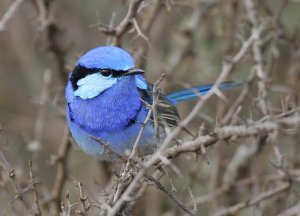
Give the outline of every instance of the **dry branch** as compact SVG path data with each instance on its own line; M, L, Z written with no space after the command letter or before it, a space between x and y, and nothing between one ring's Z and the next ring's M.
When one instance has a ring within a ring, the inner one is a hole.
M24 0L15 0L9 7L7 11L4 14L0 20L0 32L6 30L6 26L8 22L16 12L18 7L19 7Z
M260 194L257 196L247 201L242 202L216 213L214 216L222 216L235 214L241 210L248 207L252 206L267 199L271 198L277 195L289 190L291 185L290 183L284 183L274 189L268 191Z
M192 109L176 128L166 128L166 138L162 139L157 132L158 148L154 154L144 157L139 154L140 140L146 125L153 118L155 130L159 132L157 107L160 90L157 86L161 79L156 84L153 91L153 104L144 104L150 109L129 155L122 155L110 148L109 143L103 143L100 138L95 138L107 153L123 162L121 170L111 172L114 174L109 184L99 186L99 191L90 192L83 180L75 182L77 197L70 197L68 190L64 199L66 180L74 173L68 169L70 161L68 157L71 146L68 131L66 127L55 161L57 169L53 187L50 193L37 186L35 172L30 161L28 182L21 181L0 151L0 162L2 178L0 184L12 195L2 213L11 209L18 215L25 213L39 215L44 214L69 216L74 214L83 215L120 215L127 214L144 195L147 187L153 185L171 200L173 205L166 210L178 215L184 214L195 215L199 213L206 215L212 210L215 216L239 214L243 209L253 208L259 216L263 214L272 206L271 210L282 216L297 214L300 210L298 199L290 199L288 205L276 205L277 209L273 209L275 200L293 192L292 187L299 183L299 128L300 124L298 84L300 35L298 29L293 30L281 20L286 10L290 13L290 4L299 5L286 0L268 7L268 1L239 0L221 1L191 1L129 0L124 2L128 5L123 18L118 15L119 11L113 14L108 26L99 25L99 29L106 37L108 44L121 46L128 36L132 36L126 43L142 68L150 67L167 73L172 81L175 73L193 72L189 68L202 68L202 59L212 61L226 59L216 71L219 75L213 87L206 95L199 97ZM67 80L65 43L61 38L62 26L60 22L70 23L68 16L78 9L76 4L72 5L66 14L59 14L59 20L54 19L55 11L53 7L59 5L57 12L70 4L57 1L34 0L38 15L37 28L43 37L43 45L46 44L46 53L51 53L51 62L56 64L54 80L58 77L64 84ZM36 121L34 138L40 142L48 142L48 137L44 136L49 112L48 104L52 96L52 87L56 82L38 82L46 92L41 91L45 100ZM224 81L237 78L246 81L238 97L233 102L217 88ZM192 124L202 111L208 112L209 125L205 125L198 134L188 138L182 133L188 127L192 130L200 127ZM11 4L0 20L0 31L5 30L10 19L15 16L23 0L11 0ZM211 99L216 96L228 103L228 110L223 118L215 117L214 109L204 110L205 106L216 105ZM290 89L282 68L292 73L294 92ZM190 161L189 155L207 157L212 163L205 165L202 160ZM198 48L203 49L197 61L186 61L196 53ZM205 192L211 178L217 183L214 190ZM218 75L208 68L203 74L211 79ZM219 157L211 157L210 148L218 146ZM71 27L77 38L84 34L76 32L76 25L67 26L66 31ZM150 48L155 48L158 55L153 58L147 53ZM194 71L188 82L192 83L201 71ZM221 49L230 51L231 58L219 53ZM258 161L273 167L257 167ZM89 18L83 14L76 14L76 18ZM99 43L99 36L95 39L90 45ZM163 182L165 176L169 179L167 187ZM215 176L210 172L216 166ZM188 187L188 193L179 194ZM115 26L113 21L122 18ZM178 187L178 180L185 183ZM147 74L147 80L155 79ZM33 155L38 157L41 152L37 152ZM169 40L174 32L174 40ZM160 61L161 65L151 65ZM156 60L163 55L163 60ZM89 173L87 168L83 174ZM165 215L170 212L160 212ZM41 202L42 197L47 200ZM6 126L1 124L0 129Z
M53 203L53 207L52 208L53 214L58 214L59 211L60 213L61 204L61 200L63 192L63 188L67 177L67 162L68 156L71 146L69 135L69 132L67 127L65 127L65 130L63 138L54 163L57 165L57 171L53 188L52 187L51 198L51 202Z
M259 121L250 125L232 126L228 126L217 128L214 132L209 135L201 136L197 137L195 140L187 142L180 146L175 146L170 148L166 150L165 155L168 158L174 158L183 153L192 152L198 152L202 145L208 147L216 143L216 142L224 140L225 141L231 138L239 138L255 136L263 136L276 130L285 129L292 127L299 127L300 121L300 116L295 116L293 117L287 117L277 120L273 121L259 122Z
M123 35L129 31L133 24L133 20L136 19L138 11L138 9L143 0L130 0L128 10L126 15L122 21L115 27L111 28L112 27L107 27L103 26L99 28L99 30L107 35L111 36L111 45L116 45L120 46Z

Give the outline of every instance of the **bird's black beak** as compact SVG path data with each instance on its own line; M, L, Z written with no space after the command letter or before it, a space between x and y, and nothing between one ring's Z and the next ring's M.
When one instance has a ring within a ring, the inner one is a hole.
M132 68L126 71L126 72L121 75L123 76L127 76L140 74L144 74L146 72L144 70L137 68Z

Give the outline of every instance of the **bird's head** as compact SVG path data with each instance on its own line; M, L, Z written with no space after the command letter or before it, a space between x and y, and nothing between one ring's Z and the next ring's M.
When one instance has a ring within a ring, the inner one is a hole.
M82 99L91 99L99 95L106 90L110 88L117 83L123 79L125 79L129 76L135 76L135 83L138 87L142 89L146 89L147 85L144 79L140 74L144 74L144 71L135 67L134 61L131 55L126 51L118 47L112 46L104 46L93 49L89 51L85 54L78 60L74 69L71 74L70 79L73 88L74 94Z

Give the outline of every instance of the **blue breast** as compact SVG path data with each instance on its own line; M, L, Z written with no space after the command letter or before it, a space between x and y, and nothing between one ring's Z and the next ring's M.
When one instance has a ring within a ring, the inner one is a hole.
M67 105L67 120L73 137L80 147L87 153L98 157L101 159L106 159L106 153L99 143L91 138L91 136L101 138L104 142L109 143L111 149L122 154L127 150L125 149L131 150L135 140L146 117L148 111L141 102L139 93L136 86L134 77L126 77L119 81L109 89L108 89L100 95L94 98L84 100L78 97L74 96L72 87L69 81L66 91ZM155 145L156 145L153 126L149 123L146 128L141 141L141 150L143 154L151 154L155 149Z
M106 131L106 132L122 130L137 116L142 104L139 98L139 93L136 86L134 77L126 77L119 81L113 86L94 98L88 99L82 99L79 97L74 96L72 87L69 81L66 91L66 97L70 112L70 118L85 130L96 135L100 131Z

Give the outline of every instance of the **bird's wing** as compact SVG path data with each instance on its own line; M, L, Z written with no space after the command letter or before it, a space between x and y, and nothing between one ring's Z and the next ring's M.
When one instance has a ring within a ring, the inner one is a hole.
M158 124L161 126L165 126L166 125L170 127L174 127L177 126L178 122L180 121L180 117L177 111L177 110L163 94L160 94L156 103L156 107ZM147 89L142 89L138 88L142 100L150 104L154 103L153 102L153 85L147 82ZM153 117L152 115L151 120L154 121Z

